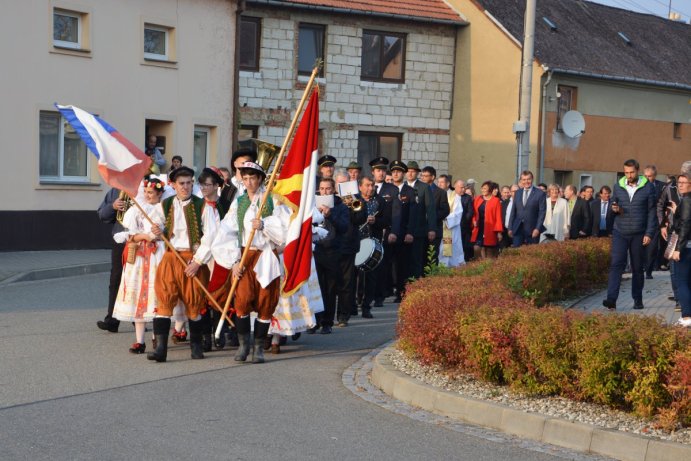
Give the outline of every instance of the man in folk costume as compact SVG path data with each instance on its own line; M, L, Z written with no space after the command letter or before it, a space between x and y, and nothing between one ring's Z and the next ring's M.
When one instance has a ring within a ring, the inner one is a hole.
M462 197L456 193L453 188L449 188L446 192L450 210L450 214L443 220L443 230L442 241L439 250L440 256L439 260L440 264L450 267L456 267L465 263L461 227L461 223L463 216L463 212Z
M267 175L261 166L252 162L246 162L239 168L246 191L233 202L221 225L212 246L212 250L216 265L232 270L232 276L239 279L235 294L234 307L237 316L236 323L237 332L240 345L234 359L238 361L245 361L250 353L250 314L253 310L258 313L254 326L254 344L252 348L252 363L264 363L263 344L268 333L271 321L279 299L281 269L276 249L285 244L291 211L280 203L274 194L267 200L260 216L256 216L265 190L263 183ZM240 265L244 248L249 248L245 266ZM248 241L253 231L254 235L252 241Z
M170 172L169 178L176 192L176 196L165 199L160 204L165 221L165 229L152 225L152 232L158 237L163 234L188 264L184 266L170 250L166 251L159 266L156 276L155 289L159 302L153 322L154 335L157 341L156 351L148 354L147 359L165 363L167 356L167 344L173 311L179 300L184 303L189 322L191 357L195 359L203 359L202 338L204 327L201 314L205 308L207 303L204 292L193 280L195 276L204 284L208 283L209 273L207 263L211 260L210 241L202 245L202 237L211 230L202 220L204 200L193 195L194 172L190 167L182 166Z
M218 195L219 189L224 183L221 173L214 167L204 168L198 178L199 185L203 196L204 202L202 209L202 221L205 231L201 239L199 251L203 254L210 252L210 248L221 222L228 210L230 203ZM220 314L208 306L202 311L203 321L203 352L209 352L212 348L212 334L220 318ZM225 337L223 334L216 344L219 349L225 347ZM208 263L209 273L213 271L214 262L212 258Z

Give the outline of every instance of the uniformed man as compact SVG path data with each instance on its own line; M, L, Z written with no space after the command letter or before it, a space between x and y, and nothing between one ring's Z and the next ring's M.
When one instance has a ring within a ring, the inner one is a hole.
M392 178L392 184L399 190L394 199L392 209L392 221L391 232L388 238L389 245L393 252L392 258L393 262L393 282L396 297L394 302L400 302L405 288L406 281L410 275L410 260L414 237L412 231L415 225L414 219L415 215L409 211L415 200L415 190L406 184L405 178L408 168L405 163L395 159L390 166L390 170Z
M333 179L336 161L335 157L328 155L322 155L318 160L318 169L320 178L328 178Z
M347 171L349 179L347 180L352 181L359 181L361 175L362 167L358 162L354 161L351 161L347 167Z
M382 262L375 270L378 282L374 300L374 307L382 307L385 298L393 294L392 266L393 258L393 246L396 242L398 237L396 234L391 235L391 227L390 224L384 228L383 235L375 237L381 239L384 246L384 254ZM392 184L385 182L389 161L386 157L378 157L371 161L370 165L374 182L374 195L383 199L386 207L382 212L391 216L393 203L399 192L397 187Z
M413 245L411 249L410 265L409 274L415 278L419 278L423 275L427 248L434 240L436 236L436 207L433 201L432 193L428 185L418 180L418 176L421 170L416 161L407 161L406 184L414 189L415 193L414 200L410 212L413 216L411 219L412 225Z

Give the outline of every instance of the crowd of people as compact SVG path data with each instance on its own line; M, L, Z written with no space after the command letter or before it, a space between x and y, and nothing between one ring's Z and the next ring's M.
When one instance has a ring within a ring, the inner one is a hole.
M679 324L691 327L691 250L687 250L691 228L691 205L684 199L691 175L691 162L684 163L680 176L670 176L665 184L657 179L656 167L648 164L641 175L635 159L624 162L624 176L611 188L605 185L596 194L592 186L534 184L533 172L523 170L517 184L501 186L490 180L479 185L472 179L464 180L438 174L433 167L379 157L370 162L368 175L357 161L340 168L335 157L324 155L318 159L317 195L322 196L313 210L313 259L310 280L296 292L285 296L281 290L281 256L291 212L278 195L272 195L258 216L267 175L252 149L233 152L230 169L206 168L195 178L195 172L178 160L167 175L148 175L142 182L136 206L129 206L126 196L116 189L109 191L97 212L102 220L113 224L114 241L107 316L97 324L101 329L117 333L121 321L134 322L136 339L129 352L144 354L146 323L152 321L154 350L146 356L157 363L166 361L169 336L177 344L189 340L192 359L204 359L204 353L230 345L238 349L234 360L262 363L265 349L277 353L289 336L296 340L302 333L331 334L334 326L346 328L351 317L373 318L372 308L381 307L387 297L399 303L410 281L424 276L427 268L440 264L455 268L472 259L496 258L507 247L584 238L612 238L612 245L606 308L615 311L622 273L631 270L634 309L643 309L642 291L645 278L652 278L652 271L670 269L678 308L683 312ZM219 310L227 300L232 282L237 281L229 323L222 319ZM222 320L221 338L212 335ZM241 256L246 247L249 256L243 266Z

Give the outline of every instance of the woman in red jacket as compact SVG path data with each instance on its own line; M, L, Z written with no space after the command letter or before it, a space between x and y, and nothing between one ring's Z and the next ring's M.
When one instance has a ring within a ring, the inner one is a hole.
M473 222L472 220L473 228L471 239L475 249L475 255L481 255L482 260L489 257L494 258L498 257L498 245L502 238L503 225L502 221L501 202L493 193L495 187L493 181L487 181L482 184L481 190L481 194L475 197L473 204L474 209Z

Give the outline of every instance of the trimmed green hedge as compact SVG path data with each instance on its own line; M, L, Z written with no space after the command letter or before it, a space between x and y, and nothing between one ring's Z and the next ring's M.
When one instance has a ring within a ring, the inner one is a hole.
M471 263L460 269L421 279L411 284L399 310L399 347L409 355L427 364L438 364L449 370L468 373L492 383L501 384L531 395L559 395L632 411L643 416L656 416L661 426L671 429L678 425L691 426L691 336L686 329L666 325L661 319L647 316L601 313L590 314L548 305L564 298L605 286L609 264L609 239L585 239L580 240L529 246L508 250L497 260Z

